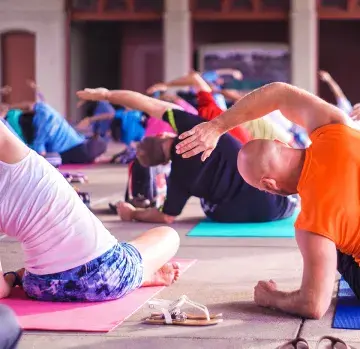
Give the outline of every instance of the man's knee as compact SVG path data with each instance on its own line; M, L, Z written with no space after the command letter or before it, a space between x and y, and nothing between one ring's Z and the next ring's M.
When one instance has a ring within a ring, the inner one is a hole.
M15 315L11 309L5 306L0 305L0 349L14 349L21 335L21 330L17 321Z

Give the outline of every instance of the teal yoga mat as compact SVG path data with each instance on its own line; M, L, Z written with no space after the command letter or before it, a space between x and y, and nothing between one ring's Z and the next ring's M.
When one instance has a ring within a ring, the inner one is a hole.
M191 237L273 237L290 238L295 236L294 225L298 212L291 217L276 221L261 223L219 223L206 219L195 226L187 235Z

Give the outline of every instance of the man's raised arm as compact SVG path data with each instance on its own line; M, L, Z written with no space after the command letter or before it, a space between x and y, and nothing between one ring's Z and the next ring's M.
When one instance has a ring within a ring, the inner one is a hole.
M161 119L166 110L171 109L179 109L179 106L174 104L149 97L142 94L134 91L124 90L116 90L110 91L104 88L99 88L95 89L87 89L77 92L77 97L82 100L90 100L95 101L106 100L113 104L118 105L122 105L128 108L142 111L146 113L151 116Z
M350 122L344 113L336 107L326 102L320 98L294 86L284 83L276 82L264 86L251 92L243 97L229 109L217 118L206 124L199 124L191 130L184 133L179 138L184 140L177 145L177 152L185 157L190 157L202 152L204 152L202 158L203 162L209 156L215 147L220 136L236 126L248 121L257 119L276 110L280 110L283 115L292 122L305 128L310 135L317 128L327 124L338 123L346 124Z

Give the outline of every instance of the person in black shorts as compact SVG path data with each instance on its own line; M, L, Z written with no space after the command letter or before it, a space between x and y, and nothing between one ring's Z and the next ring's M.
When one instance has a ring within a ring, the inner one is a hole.
M185 159L176 153L175 146L179 142L177 137L170 136L162 138L156 137L147 137L138 145L137 158L142 166L148 167L168 163L171 159L171 172L168 179L166 200L160 209L154 208L142 209L136 208L128 203L120 203L117 208L122 220L128 221L132 220L159 223L172 223L178 215L180 215L186 203L191 196L200 198L204 212L210 219L220 222L263 222L276 220L292 216L297 205L296 199L268 193L259 190L247 184L239 174L237 166L237 157L242 145L230 135L224 135L220 140L217 148L206 162L202 162L199 155L190 159ZM167 102L157 100L133 91L110 91L101 88L99 89L88 89L78 92L78 97L93 100L103 99L139 110L162 119L170 124L176 133L180 134L203 122L203 118L181 111L179 107Z

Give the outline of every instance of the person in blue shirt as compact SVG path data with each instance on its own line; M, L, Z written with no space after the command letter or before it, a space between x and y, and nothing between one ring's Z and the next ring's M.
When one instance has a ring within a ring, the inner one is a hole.
M140 111L127 108L117 108L114 114L109 113L107 114L93 115L93 116L84 118L76 127L80 129L85 129L91 124L94 130L94 124L104 121L111 123L113 120L120 128L120 140L128 146L130 146L132 142L137 142L141 140L144 136L145 132L144 123L144 114ZM91 107L92 102L86 104Z
M115 109L111 104L106 101L99 101L91 105L87 104L87 117L97 117L99 121L93 122L92 127L93 133L102 137L107 137L110 130L112 120L115 115Z
M20 122L24 138L27 145L38 153L44 156L48 153L56 153L60 154L63 164L68 164L72 163L77 164L92 163L95 159L106 151L106 143L97 138L93 138L86 140L84 136L78 133L67 121L62 115L49 105L43 102L37 102L25 109L24 107Z

